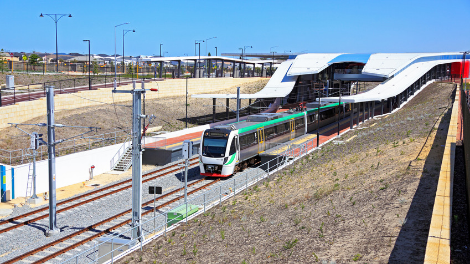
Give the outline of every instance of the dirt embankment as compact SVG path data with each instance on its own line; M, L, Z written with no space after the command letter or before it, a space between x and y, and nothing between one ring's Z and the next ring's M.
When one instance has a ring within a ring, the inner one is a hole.
M147 245L142 252L138 251L122 259L119 263L315 263L423 263L434 199L450 116L453 98L453 86L449 84L433 84L426 88L402 109L386 118L367 122L364 129L351 131L341 137L345 144L324 146L319 152L314 152L283 171L222 205L196 218L189 223L164 237L159 238Z
M96 132L90 133L86 135L88 137L110 132L125 130L121 135L125 136L131 129L132 101L122 102L115 105L111 104L103 104L99 106L87 107L61 111L55 111L55 117L56 123L60 124L78 126L92 126L102 128ZM145 100L145 113L149 115L153 114L157 117L150 127L161 126L163 131L176 131L185 128L186 104L186 98L182 96L159 99ZM15 150L28 147L29 141L29 137L15 128L10 127L0 130L0 149L11 150ZM188 97L188 118L204 115L212 113L212 99L200 99ZM255 93L263 88L270 79L263 79L255 82L241 85L241 93ZM58 128L56 131L56 139L66 138L80 133L86 131L82 129ZM25 122L31 124L46 122L48 117L44 116L32 119ZM44 141L47 137L47 133L46 128L26 127L28 131L36 131L44 134ZM225 101L219 99L216 107L217 112L226 112ZM231 87L217 93L236 93L236 87ZM236 105L236 100L230 100L230 108L233 110ZM60 144L60 148L73 143L72 140ZM248 100L242 100L242 107L248 106ZM86 99L86 93L80 95L77 99ZM80 143L80 140L75 140L76 144ZM194 126L189 123L189 127Z
M49 74L45 75L39 74L27 74L13 73L14 77L15 85L22 85L35 84L54 81L69 79L78 78L82 77L83 76L71 75L59 74L55 75ZM0 73L0 85L6 83L6 75L11 75L11 73L4 71L4 73Z

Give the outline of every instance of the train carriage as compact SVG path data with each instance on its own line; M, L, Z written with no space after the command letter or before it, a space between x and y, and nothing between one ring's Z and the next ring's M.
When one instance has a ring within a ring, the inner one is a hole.
M244 121L227 125L218 126L204 131L201 138L201 146L199 152L200 169L201 175L215 177L229 177L234 173L249 166L259 161L259 154L263 152L268 148L273 145L284 143L304 135L311 131L316 130L318 125L318 108L307 109L307 111L288 111L280 113L263 113L250 116ZM336 121L338 117L338 103L320 107L320 128ZM346 116L350 113L349 106L343 105L343 115Z

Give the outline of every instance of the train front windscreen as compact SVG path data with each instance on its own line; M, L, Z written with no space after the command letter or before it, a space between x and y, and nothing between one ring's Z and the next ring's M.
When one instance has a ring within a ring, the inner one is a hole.
M208 136L210 137L204 137L203 143L202 154L203 156L212 157L224 157L228 139L228 137L214 137Z

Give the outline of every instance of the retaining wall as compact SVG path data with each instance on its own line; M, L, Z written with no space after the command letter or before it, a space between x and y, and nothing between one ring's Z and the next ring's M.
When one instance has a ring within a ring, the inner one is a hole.
M451 117L444 152L437 188L432 215L427 243L424 263L429 264L446 263L450 263L450 257L451 253L450 248L452 213L453 180L454 172L455 152L457 131L458 113L460 88L457 88L455 100L453 104Z

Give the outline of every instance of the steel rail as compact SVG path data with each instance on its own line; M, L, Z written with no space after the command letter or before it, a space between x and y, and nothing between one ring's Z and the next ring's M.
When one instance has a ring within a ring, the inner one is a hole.
M81 230L66 236L35 249L3 263L14 263L22 260L28 257L65 241L89 231L93 231L99 226L112 221L116 219L132 212L132 209L130 209L125 211L87 227ZM112 227L106 229L92 236L81 241L59 251L45 257L33 263L42 263L66 252L74 248L84 244L93 239L102 235L107 232L111 231L124 225L132 221L130 219L123 222ZM159 197L155 200L153 199L146 202L142 204L143 207L156 201L160 200L183 190L185 188L180 188L163 195ZM179 200L183 197L178 197L158 206L157 205L157 209L163 208L167 205ZM189 194L199 190L207 187L219 181L221 179L218 179L196 189L188 193ZM205 178L199 180L188 185L188 187L195 185L205 180ZM141 215L145 215L153 212L153 210L149 210ZM67 251L63 250L67 249Z
M0 223L2 225L8 223L14 223L14 225L0 230L0 234L7 232L28 224L38 221L45 218L49 216L49 214L45 214L29 220L18 223L14 222L19 219L33 215L39 212L44 211L48 209L48 206L19 216L8 219ZM132 187L132 185L129 185L112 191L89 199L69 206L61 209L57 210L57 213L63 212L71 209L97 200L110 195L114 194ZM94 194L101 192L132 181L132 178L124 181L105 187L99 189L76 197L60 202L56 205L60 205L75 201ZM142 181L144 183L167 175L175 172L180 170L175 168L174 170L168 171L153 177L148 178ZM143 177L148 177L155 174L168 169L169 169L179 165L177 164L143 175ZM192 166L198 163L193 163L189 165Z

